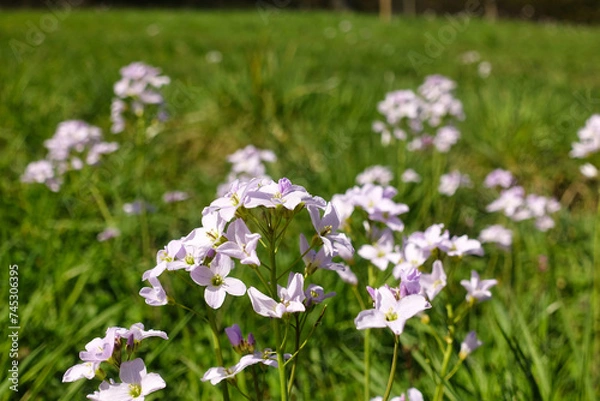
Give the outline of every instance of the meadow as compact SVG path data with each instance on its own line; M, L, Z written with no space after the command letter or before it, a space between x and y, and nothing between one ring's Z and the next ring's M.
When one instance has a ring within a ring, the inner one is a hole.
M289 12L274 9L237 12L90 9L64 11L52 26L49 11L3 11L0 15L0 155L2 300L8 300L10 266L18 265L19 393L10 390L10 380L0 381L0 400L79 400L98 389L98 381L62 382L62 377L89 340L103 335L109 325L127 327L136 322L168 333L170 340L146 339L142 351L149 371L161 373L168 386L147 399L190 400L220 400L222 388L199 380L216 362L209 324L188 311L171 306L150 307L139 294L143 272L156 266L156 251L202 225L202 210L216 198L217 187L225 181L231 166L226 157L249 145L272 151L278 161L267 164L267 172L276 181L283 176L326 201L356 185L356 176L371 165L389 166L395 175L396 199L411 209L400 216L406 227L396 240L440 222L453 234L477 238L483 227L502 223L514 232L509 251L484 243L485 255L444 261L453 267L456 280L444 299L461 301L466 294L457 281L476 269L483 278L498 280L491 299L481 303L465 320L463 332L475 330L482 344L445 385L445 400L596 400L600 393L600 302L598 184L579 173L581 162L568 156L578 131L594 113L600 113L600 54L597 50L598 27L512 21L486 22L475 17L459 21L444 16L394 19L389 25L370 15ZM359 311L353 288L332 272L318 272L325 291L335 291L301 356L291 400L365 400L364 332L356 329L354 321ZM456 82L455 97L462 102L465 119L456 123L462 137L447 154L401 152L398 146L384 146L371 125L382 118L376 107L389 91L418 88L431 74L440 74ZM141 142L110 134L111 103L120 68L137 60L158 68L172 81L162 88L169 117L156 136ZM77 119L101 128L106 141L119 140L120 150L105 156L100 167L68 172L58 193L41 184L20 182L27 165L46 156L44 145L62 121ZM556 198L560 203L553 228L541 233L530 221L516 222L485 209L497 196L482 184L489 171L500 168L511 172L526 192ZM392 396L416 386L427 401L436 398L442 357L427 357L428 327L424 319L410 319L402 336ZM370 329L370 398L385 393L395 339L382 329ZM266 318L252 319L228 297L225 308L215 314L220 330L238 321L244 332L252 331L263 348L268 346L272 328ZM472 184L447 197L436 193L440 170L468 173ZM204 304L203 293L175 280L167 288L197 307ZM401 164L423 172L421 183L402 183L397 168ZM465 63L460 59L473 50L492 66L488 77L478 71L478 63ZM141 197L153 207L140 215L125 214L122 206ZM11 341L0 341L0 363L3 379L11 363ZM265 399L280 397L275 370L265 375ZM116 223L121 235L101 243L96 236L106 228L106 219ZM175 203L162 202L163 193L176 190L188 192L190 199ZM297 257L298 237L279 250L282 261ZM289 232L305 232L311 221L306 214ZM444 322L444 306L433 306L430 320ZM0 313L8 333L9 303L1 302ZM232 356L225 337L221 339L227 358ZM230 388L233 400L244 398ZM355 273L363 265L357 258ZM364 285L357 289L367 298ZM457 337L453 351L461 347Z

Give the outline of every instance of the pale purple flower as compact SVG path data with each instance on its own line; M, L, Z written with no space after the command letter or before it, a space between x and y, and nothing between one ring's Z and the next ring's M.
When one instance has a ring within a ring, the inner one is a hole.
M143 297L147 305L154 306L160 306L167 305L168 301L166 293L157 277L152 277L152 276L147 279L152 287L144 287L139 291L139 295Z
M119 377L123 383L111 383L103 382L99 391L87 396L88 399L99 401L143 401L147 395L166 387L166 383L158 373L147 373L144 362L139 358L130 361L121 363Z
M210 206L204 209L203 214L207 214L217 212L225 221L229 222L234 218L236 213L239 208L244 206L249 199L247 193L250 191L257 191L261 180L257 178L253 178L248 181L242 181L238 179L233 180L228 184L224 194L218 198L211 202Z
M493 243L497 244L500 248L505 249L509 249L512 244L512 231L500 225L493 225L485 228L480 232L479 239L482 243Z
M114 227L108 227L97 235L97 239L99 242L103 242L116 237L120 236L121 233L119 229Z
M211 308L216 309L221 307L225 299L227 294L235 296L243 296L246 292L246 286L241 280L231 277L227 277L234 266L233 261L228 256L218 253L211 263L210 268L205 266L199 266L190 273L191 278L198 284L202 286L206 286L204 294L205 301Z
M254 311L261 316L276 318L282 318L284 314L289 313L305 312L305 307L303 303L306 297L304 293L304 277L298 273L290 273L288 281L288 287L282 287L278 285L278 296L280 303L274 300L253 287L248 288L248 292Z
M236 219L228 225L227 231L225 235L228 241L216 248L216 252L224 254L233 258L239 259L242 264L246 264L259 266L261 264L256 252L256 248L261 235L257 233L251 233L245 223L242 219Z
M305 270L309 275L311 274L320 268L327 270L342 270L346 267L339 263L332 262L332 257L327 255L324 248L322 247L317 251L313 249L310 249L308 242L303 234L300 234L300 250L305 266Z
M58 180L56 176L53 164L47 160L40 160L38 161L29 163L24 173L21 178L21 181L25 183L42 183L47 185L53 192L57 192L59 189L61 184L61 180Z
M474 239L469 239L467 235L459 236L454 236L450 239L443 242L440 246L440 250L446 252L448 256L455 257L462 257L466 255L472 255L483 256L484 252L480 242Z
M438 128L436 135L433 140L433 144L439 152L446 153L450 150L452 146L456 144L460 138L460 131L452 126L446 126Z
M400 260L394 268L393 275L396 279L401 279L403 272L413 269L417 269L423 265L429 256L429 251L423 249L415 243L411 242L407 242L402 250L402 254Z
M420 282L422 293L426 294L428 299L431 301L436 297L447 284L447 277L443 268L442 262L440 260L436 260L433 264L432 270L432 274L421 274L420 278Z
M112 126L111 131L116 134L123 131L125 127L125 120L122 114L129 110L136 116L142 116L147 105L154 105L159 107L155 115L161 120L166 119L166 112L164 99L159 90L161 87L170 83L170 77L160 75L160 69L145 64L140 62L134 62L120 69L121 79L114 86L114 92L116 96L111 106L111 118Z
M497 284L497 280L493 279L484 280L480 280L479 274L473 270L471 273L471 280L461 280L461 285L467 290L466 301L472 303L478 301L480 302L491 299L492 295L490 289Z
M420 391L415 388L411 388L407 390L406 395L404 394L398 397L393 397L388 400L390 401L422 401L424 400L422 395ZM373 398L369 401L383 401L383 397L379 396Z
M444 224L434 224L426 229L424 232L415 232L408 237L407 242L414 244L422 250L427 252L427 258L431 251L435 249L440 247L445 241L449 239L449 234L448 230L443 230Z
M402 182L407 183L417 183L421 181L421 177L415 170L411 169L406 169L401 176L401 178Z
M316 305L322 303L326 299L332 297L337 294L334 292L325 293L323 287L315 284L309 284L305 292L306 297L304 301L306 308L310 308L311 306Z
M247 340L245 340L240 328L238 324L233 324L232 326L225 329L226 334L232 346L237 352L244 353L254 353L255 340L251 332L248 335Z
M114 142L100 142L92 145L89 150L86 157L86 163L89 165L97 165L100 161L100 157L103 155L112 153L119 149L118 143Z
M572 149L569 155L573 158L585 158L594 153L598 152L600 149L600 114L593 114L586 122L585 126L578 131L579 142L572 143Z
M254 353L242 356L237 364L229 368L219 367L215 367L208 369L201 379L202 382L209 381L214 385L215 385L226 379L232 378L249 366L261 363L268 366L276 368L278 367L277 357L275 352L267 348L261 352L256 350ZM289 359L292 354L284 354L284 359Z
M500 193L500 197L487 206L486 209L487 212L494 212L501 211L508 217L512 217L516 212L525 202L525 192L523 188L519 186L515 186L508 189L504 190Z
M265 170L263 162L275 162L277 159L275 155L272 151L258 149L252 145L249 145L244 148L237 151L227 157L228 161L233 164L232 171L237 174L242 174L255 177L261 177L265 175Z
M455 170L450 173L442 175L440 178L440 182L438 190L441 194L448 196L453 196L456 192L458 188L463 187L467 187L471 186L471 181L468 175L461 174L459 171Z
M405 297L409 295L418 294L421 292L421 288L420 283L421 272L416 268L411 268L400 271L400 278L401 282L399 287L400 291L400 297Z
M355 273L353 272L349 266L345 265L344 264L344 269L336 270L342 281L350 285L354 286L358 285L358 279Z
M399 291L393 291L388 287L385 286L378 289L371 289L371 295L374 301L374 309L361 311L354 321L357 329L361 330L371 328L382 328L386 327L390 328L395 335L400 335L403 331L406 321L417 314L431 307L424 296L416 294L398 298Z
M421 101L413 91L409 90L399 90L387 93L385 99L378 104L378 111L385 116L388 124L395 125L402 121L404 119L412 120L417 118L421 105ZM374 128L378 128L382 132L381 126L374 126Z
M220 216L220 214L213 212L202 216L202 227L194 229L184 238L184 244L193 246L205 252L219 244L223 235L227 221Z
M144 324L140 323L134 323L129 329L121 328L117 328L116 332L116 336L125 339L130 343L138 343L147 338L152 337L159 337L165 340L169 340L167 334L163 331L151 329L149 330L144 330Z
M337 213L339 218L340 224L340 228L346 230L349 226L349 222L350 218L354 211L355 207L351 194L336 194L331 198L331 202Z
M73 382L85 378L90 380L94 378L99 367L101 362L99 361L90 361L75 365L68 369L63 376L62 381L64 383L69 382Z
M256 190L248 192L248 201L244 204L248 208L252 208L260 206L264 206L270 208L274 208L278 206L282 206L289 210L293 210L303 202L312 199L304 187L297 185L293 185L289 179L285 178L281 178L277 183L273 182L261 186Z
M356 177L356 181L359 185L363 185L368 183L373 184L388 185L393 179L393 175L390 169L387 167L379 165L375 165L370 167L366 169Z
M434 74L426 77L422 85L420 86L418 91L421 96L428 100L435 100L452 91L456 88L456 83L448 78L438 74Z
M391 229L395 231L402 231L404 228L404 223L397 217L401 214L408 212L409 209L407 205L394 202L391 198L396 195L397 190L392 187L367 184L352 194L355 205L364 209L368 214L370 220L381 222L385 224Z
M167 192L163 194L163 201L166 203L171 203L184 201L188 199L190 195L186 192L182 191L170 191L172 192Z
M128 215L139 215L143 213L151 213L156 210L154 206L142 200L137 200L133 202L123 204L123 211Z
M86 351L81 351L79 354L80 359L85 362L101 362L106 361L112 357L115 344L117 327L109 327L104 338L95 338L85 346Z
M322 218L318 206L311 205L307 206L313 226L316 231L318 236L323 243L323 247L327 256L332 256L336 255L335 247L337 246L353 250L353 248L348 237L342 233L337 233L340 223L340 221L334 206L330 201L325 209Z
M581 174L585 176L587 178L592 179L598 177L598 168L593 165L594 164L588 163L586 163L580 166L580 170Z
M359 256L370 261L375 266L382 271L386 270L390 262L395 263L400 259L400 255L394 251L394 242L393 233L390 229L386 229L381 234L381 235L373 245L363 245L357 252Z
M461 348L459 354L459 358L462 360L466 359L468 355L469 355L483 344L477 337L475 330L468 333L465 339L461 344Z
M142 278L143 280L147 280L151 277L158 277L166 270L177 270L186 268L187 264L184 260L187 254L186 250L182 241L180 240L171 240L165 247L164 249L158 251L156 257L156 266L153 268L144 272Z

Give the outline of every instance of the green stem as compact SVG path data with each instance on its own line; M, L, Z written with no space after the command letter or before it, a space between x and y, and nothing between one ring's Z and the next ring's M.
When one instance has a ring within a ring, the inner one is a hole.
M294 355L298 355L301 346L300 342L301 328L299 320L298 314L295 314L294 316L296 324L295 327L295 350ZM297 367L298 358L294 358L292 364L289 381L288 382L288 396L292 395L291 394L294 381Z
M252 366L251 369L254 385L254 389L256 393L257 399L258 401L262 401L262 394L259 387L259 383L258 376L256 370L256 366Z
M399 337L397 334L394 338L394 348L392 362L388 381L387 385L386 390L383 397L383 401L388 401L390 396L394 380L396 369L398 352L399 344Z
M447 342L447 346L445 351L440 374L441 381L437 384L433 401L442 401L444 393L446 378L445 378L448 367L452 353L453 347L453 331L450 327L449 334L446 340Z
M216 322L216 317L213 311L211 309L208 313L208 318L212 334L214 352L217 358L217 362L218 366L224 366L221 347L218 335L219 333ZM227 381L223 381L221 387L223 398L224 401L229 401L229 397Z
M370 401L370 365L371 357L370 342L371 330L366 328L365 332L364 345L364 369L365 367L364 376L364 397L365 401ZM372 287L375 280L373 266L369 264L368 269L368 285Z
M107 225L112 226L114 222L106 203L103 197L98 189L94 184L90 184L89 189Z
M283 350L284 344L283 344L280 325L281 321L280 319L272 319L272 323L277 346L276 350L278 365L281 399L283 401L287 401L287 382L286 378L284 354ZM271 230L269 238L269 248L271 271L271 293L277 295L277 278L276 255L276 248L275 231L272 226L270 226Z
M591 353L592 358L588 361L597 361L600 356L600 309L598 305L600 301L600 198L597 202L597 207L595 223L595 233L593 247L593 286L590 305L590 314L594 321L591 325L591 338L592 342ZM596 383L596 387L600 381L600 368L597 363L592 363L590 379L592 383ZM594 399L592 394L589 399Z

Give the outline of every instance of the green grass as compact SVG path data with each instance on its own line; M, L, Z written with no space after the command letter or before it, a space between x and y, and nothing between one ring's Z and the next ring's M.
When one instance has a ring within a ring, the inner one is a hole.
M396 156L392 148L382 148L370 125L378 117L376 105L390 89L416 89L426 75L440 73L458 82L457 96L463 103L467 119L460 124L462 139L448 157L447 165L469 173L477 186L493 167L511 170L528 192L554 196L563 201L556 228L543 235L526 223L514 225L517 232L513 253L491 251L483 259L467 258L461 268L466 279L471 268L501 279L491 302L482 305L468 324L485 342L453 380L449 400L593 400L600 390L597 368L594 377L587 369L593 366L590 307L594 264L595 189L580 177L577 162L568 158L571 143L589 115L600 112L600 55L595 47L600 28L511 22L489 23L474 19L430 63L415 69L407 56L413 51L425 55L429 38L448 25L447 19L397 19L387 26L372 16L341 14L262 13L256 12L203 13L192 11L85 10L69 13L43 41L15 57L13 39L27 44L27 35L48 13L4 11L0 16L0 184L1 258L3 266L19 264L21 377L19 394L9 391L7 381L0 382L0 400L54 400L81 399L96 388L96 383L61 384L61 377L90 339L102 335L108 325L128 326L137 321L169 333L170 343L149 339L145 360L150 370L161 372L169 386L153 399L211 400L219 393L198 379L215 361L205 325L178 310L147 307L137 293L142 286L141 273L153 265L156 250L200 225L202 209L215 197L215 189L229 171L225 156L248 144L274 151L280 160L268 170L273 177L285 176L326 199L351 187L358 172L373 164L393 165ZM136 163L132 146L123 143L123 151L108 158L94 176L70 174L60 193L52 193L41 185L21 184L19 178L28 163L45 156L44 142L64 119L84 119L108 132L112 87L123 65L139 60L161 68L173 81L164 91L173 117L147 150L144 191L159 210L148 217L151 248L144 253L137 220L120 212L123 203L134 199L139 185L132 172ZM353 328L356 311L332 299L316 338L303 360L297 399L352 400L362 396L362 335ZM421 203L430 195L424 185L401 189L412 211L405 218L408 232L425 229L431 223L444 222L453 233L475 237L481 228L499 218L483 212L492 195L479 190L459 192L454 201L436 200L435 214L419 214ZM434 390L419 344L423 337L418 322L408 327L394 392L416 385L431 400ZM389 334L375 331L372 395L384 393L392 344ZM95 238L105 225L87 186L95 181L121 226L122 237L100 244ZM475 49L494 66L490 78L481 79L474 66L458 63L460 54ZM189 191L193 199L181 204L163 205L160 196L171 188ZM339 280L322 274L323 282L341 298L352 294ZM8 341L0 342L0 367L8 367ZM204 56L213 49L222 52L223 62L210 64ZM258 339L267 340L269 325L254 327ZM338 28L342 19L353 25L347 34ZM509 269L514 273L512 284L502 279ZM539 255L547 257L547 269L539 267ZM430 161L413 158L413 166L427 165ZM7 300L7 285L1 284L0 296ZM7 304L1 303L0 315L8 316ZM238 310L231 315L251 324ZM328 39L324 32L335 28L336 36ZM225 314L223 324L233 324Z

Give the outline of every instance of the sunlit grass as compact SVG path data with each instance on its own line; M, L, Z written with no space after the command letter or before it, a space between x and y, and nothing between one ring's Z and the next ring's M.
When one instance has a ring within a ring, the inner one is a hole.
M504 22L489 24L475 19L428 64L415 69L407 56L411 51L426 55L429 42L448 21L444 18L401 20L384 26L373 15L272 13L266 21L258 12L220 13L153 11L84 10L71 13L42 42L16 57L10 46L12 38L26 44L30 25L38 25L43 12L3 12L0 16L0 137L1 245L2 265L20 265L21 369L20 391L16 399L5 380L0 385L0 400L81 399L96 388L96 383L61 384L60 378L89 339L102 335L108 325L128 326L139 321L170 333L170 344L153 343L146 360L169 384L157 399L212 400L219 392L198 379L214 362L204 324L177 310L149 308L138 295L143 270L153 266L156 249L199 226L202 208L214 199L217 184L224 181L228 167L224 156L248 144L275 151L280 161L269 169L273 177L287 176L313 194L328 198L352 186L356 175L371 164L393 165L397 156L391 148L383 148L370 123L378 117L376 105L390 89L416 89L426 75L440 73L456 81L467 119L460 124L462 138L446 163L470 174L477 186L491 169L500 167L512 171L525 189L564 201L554 229L542 235L526 223L515 225L517 235L511 255L488 248L487 257L465 261L465 276L472 266L501 280L494 299L472 323L484 342L457 378L449 399L530 400L593 399L596 388L581 362L590 348L584 348L592 282L592 246L596 198L595 189L583 180L568 153L577 131L591 114L600 111L599 53L595 49L598 28ZM69 175L62 191L56 195L41 185L25 185L18 181L28 162L44 157L43 143L63 120L83 119L109 133L109 107L119 68L137 59L159 67L173 82L165 91L172 118L145 156L150 167L143 178L158 212L149 216L151 251L143 254L138 221L121 213L122 204L134 200L137 184L128 173L136 162L125 152L110 158L92 177ZM362 395L362 336L353 326L354 313L331 300L321 334L304 357L298 399L351 400ZM438 215L417 219L420 205L431 195L417 185L403 190L414 213L406 215L407 232L424 229L433 222L445 222L453 233L475 235L498 217L483 213L492 198L490 193L461 190L453 202L437 198ZM430 399L434 390L418 348L419 329L408 330L395 389L399 393L414 384ZM105 226L87 185L93 179L121 223L122 235L113 241L98 244L96 236ZM382 357L373 367L373 395L384 391L389 365L392 337L377 333L373 351ZM475 65L461 65L459 55L473 49L492 65L491 77L480 78ZM180 204L164 205L161 194L174 188L190 192L192 199ZM324 282L341 297L353 295L337 278L324 276ZM205 56L215 50L223 54L221 63L211 63ZM0 366L6 366L9 360L1 342ZM267 336L268 326L256 328L259 339ZM507 268L513 272L511 287L504 279ZM342 20L351 22L348 33L339 28Z

